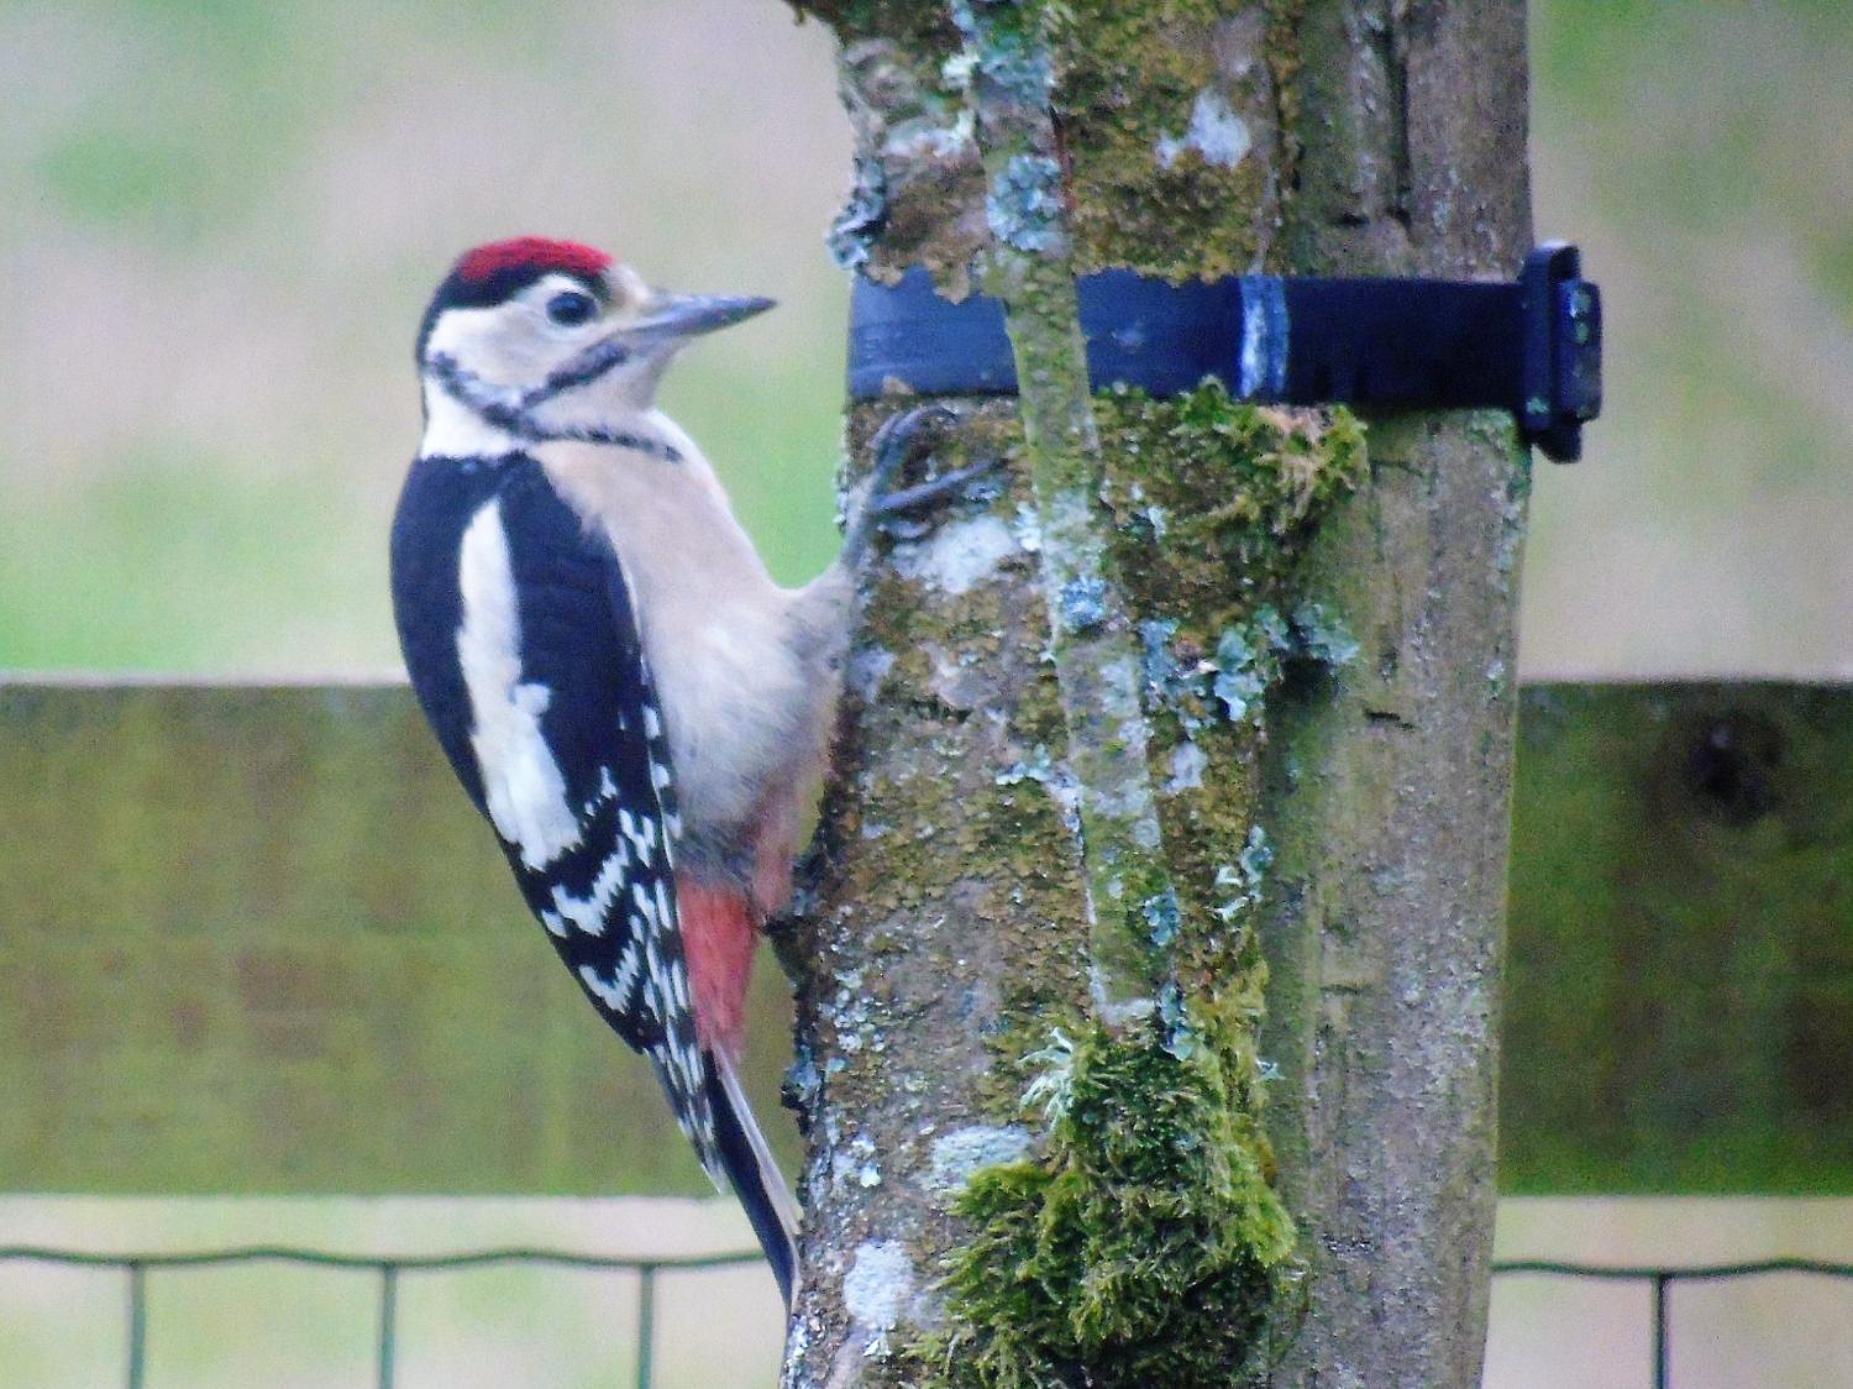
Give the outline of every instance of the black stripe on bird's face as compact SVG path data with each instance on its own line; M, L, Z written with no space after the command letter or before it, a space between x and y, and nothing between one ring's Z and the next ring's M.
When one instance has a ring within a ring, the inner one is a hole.
M675 465L685 460L682 451L667 440L624 428L575 423L543 425L532 418L531 409L558 392L535 397L532 392L522 396L490 386L462 369L450 355L439 353L426 364L427 375L447 393L487 423L524 443L569 440L622 447ZM571 384L582 384L621 362L621 358Z

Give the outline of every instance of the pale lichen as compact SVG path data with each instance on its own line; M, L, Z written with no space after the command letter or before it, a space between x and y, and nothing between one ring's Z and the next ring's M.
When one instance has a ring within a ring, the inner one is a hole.
M1037 252L1056 250L1063 244L1061 172L1056 160L1043 155L1026 153L1013 155L992 180L986 200L987 221L997 240L1020 251Z
M1074 577L1061 587L1058 598L1058 613L1063 626L1068 632L1079 633L1097 628L1107 620L1109 613L1108 603L1109 591L1105 580L1094 574Z
M977 1124L964 1126L935 1138L931 1148L928 1184L937 1191L954 1194L963 1191L977 1173L985 1169L1021 1161L1029 1154L1033 1141L1030 1131L1018 1124L1000 1125Z
M843 269L854 271L867 263L886 223L887 215L887 183L884 165L879 159L864 155L856 158L854 180L850 194L827 234L826 246L834 261Z
M987 513L968 519L946 521L919 541L895 546L892 559L899 574L925 582L948 594L960 595L993 578L1001 566L1020 549L1014 532L1004 519Z
M1161 135L1154 149L1160 165L1169 171L1187 151L1194 151L1207 163L1224 168L1234 168L1252 148L1252 138L1246 125L1230 106L1226 97L1216 89L1206 89L1198 94L1187 130L1182 136Z
M864 1353L877 1358L889 1352L889 1337L911 1305L917 1287L913 1259L905 1244L895 1241L869 1241L856 1248L853 1263L843 1279L843 1304L853 1323L867 1337Z
M1288 649L1329 667L1349 665L1359 655L1360 645L1341 620L1317 602L1305 602L1294 610L1291 633L1292 644Z

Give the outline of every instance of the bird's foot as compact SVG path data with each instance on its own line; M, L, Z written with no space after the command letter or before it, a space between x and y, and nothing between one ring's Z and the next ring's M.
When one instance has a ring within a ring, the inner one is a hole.
M879 521L920 509L961 490L966 484L991 472L997 467L997 459L987 459L978 463L954 470L917 485L876 495L871 500L870 505Z
M996 468L998 460L991 459L953 470L913 486L897 488L892 485L912 462L929 455L937 430L957 422L958 416L947 406L929 405L910 409L887 419L870 441L875 463L852 511L843 557L852 568L859 560L875 530L883 521L929 506L961 491L966 485Z
M930 454L930 448L922 449L923 443L930 445L942 430L957 423L957 414L947 406L933 404L914 407L891 416L878 428L869 445L874 460L868 483L868 496L876 505L887 494L898 475L916 458Z

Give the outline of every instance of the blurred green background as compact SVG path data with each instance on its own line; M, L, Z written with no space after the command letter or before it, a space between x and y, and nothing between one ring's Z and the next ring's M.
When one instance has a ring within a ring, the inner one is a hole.
M826 30L793 22L780 0L608 0L267 4L223 0L0 0L0 384L0 667L256 673L390 670L397 664L385 596L383 538L396 484L418 433L409 343L426 294L458 249L488 237L536 230L609 245L665 285L775 294L782 310L692 352L670 378L669 405L715 458L777 573L798 581L829 558L846 286L820 246L849 167ZM1853 421L1853 7L1833 0L1710 6L1650 0L1545 0L1534 7L1538 230L1579 240L1608 297L1611 393L1582 467L1540 470L1522 626L1526 670L1553 674L1845 672L1853 658L1843 616L1853 598L1847 493Z
M830 556L847 284L821 250L850 162L826 30L793 23L781 0L519 0L269 3L242 0L0 0L0 667L273 676L396 672L383 562L386 522L419 426L409 344L428 291L460 248L491 237L538 231L606 244L667 286L776 295L781 311L703 345L670 378L667 405L714 457L776 573L796 582ZM1853 7L1842 0L1536 0L1533 9L1538 233L1578 240L1607 297L1610 393L1582 466L1539 469L1521 629L1524 673L1576 677L1700 674L1853 676ZM125 1203L16 1197L0 1202L0 1237L118 1248L269 1237L402 1250L484 1240L747 1243L731 1207L649 1213L602 1203ZM168 1286L156 1301L159 1384L365 1384L371 1308L361 1288L273 1273ZM629 1296L597 1282L519 1280L408 1295L403 1385L621 1383ZM1506 1203L1501 1253L1635 1259L1853 1250L1849 1203L1628 1203ZM1645 1303L1528 1283L1500 1287L1489 1382L1503 1388L1644 1383ZM120 1288L76 1275L0 1271L0 1383L57 1388L116 1382ZM1853 1383L1844 1298L1808 1315L1811 1342L1787 1333L1795 1297L1720 1295L1718 1309L1680 1325L1700 1348L1677 1371L1681 1386ZM665 1306L672 1384L770 1382L777 1338L768 1281L753 1270L727 1291L681 1290Z
M464 247L525 231L574 236L610 248L670 287L772 293L784 311L704 345L672 374L667 404L712 452L777 573L802 579L830 554L846 287L820 244L848 158L848 133L834 96L831 38L819 25L797 26L778 0L377 5L334 0L297 4L0 1L0 322L0 382L0 666L220 672L390 671L398 665L385 591L384 538L396 487L419 434L411 339L429 291Z

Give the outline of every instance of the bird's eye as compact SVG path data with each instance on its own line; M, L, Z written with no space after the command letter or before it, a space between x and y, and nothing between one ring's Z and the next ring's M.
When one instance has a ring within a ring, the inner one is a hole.
M563 326L577 326L589 320L596 311L596 303L590 295L577 291L565 291L554 296L547 302L546 311L551 322Z

